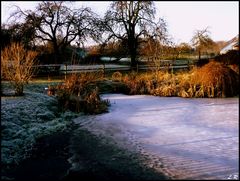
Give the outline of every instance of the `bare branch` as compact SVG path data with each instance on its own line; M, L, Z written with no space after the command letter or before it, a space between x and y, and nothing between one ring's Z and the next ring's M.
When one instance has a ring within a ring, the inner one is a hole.
M107 33L108 31L109 37L115 37L123 41L127 40L127 44L131 58L132 66L136 66L136 59L138 52L139 44L148 41L143 38L151 38L159 36L166 36L164 25L166 28L166 24L159 24L154 22L155 15L156 11L154 5L152 1L116 1L111 4L111 8L106 13L104 19L104 26ZM156 29L160 26L162 33Z
M22 95L23 93L23 85L27 83L31 78L34 72L33 66L35 63L35 59L37 55L37 53L33 51L28 51L24 48L22 44L16 43L12 43L12 44L1 51L1 76L6 79L10 81L10 83L14 86L16 95Z

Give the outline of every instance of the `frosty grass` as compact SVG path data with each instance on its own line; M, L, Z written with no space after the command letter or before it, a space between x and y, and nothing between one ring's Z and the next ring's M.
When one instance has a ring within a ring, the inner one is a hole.
M55 97L50 97L44 92L44 88L49 84L39 84L33 83L26 86L24 89L25 96L21 97L1 97L1 161L3 165L17 164L24 159L28 157L31 150L37 138L47 135L55 133L66 129L71 122L71 119L77 116L77 114L68 111L66 112L58 112L57 101ZM4 88L8 87L8 84Z

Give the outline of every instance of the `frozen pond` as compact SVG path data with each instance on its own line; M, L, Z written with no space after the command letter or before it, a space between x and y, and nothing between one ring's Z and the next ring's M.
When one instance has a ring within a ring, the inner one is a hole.
M238 178L239 164L239 98L205 99L191 99L175 97L157 97L142 95L129 96L121 94L107 94L102 97L110 100L111 104L109 113L93 116L85 116L77 118L74 121L95 134L109 138L115 142L121 147L128 149L134 149L149 157L151 166L158 170L162 171L176 179L217 179Z

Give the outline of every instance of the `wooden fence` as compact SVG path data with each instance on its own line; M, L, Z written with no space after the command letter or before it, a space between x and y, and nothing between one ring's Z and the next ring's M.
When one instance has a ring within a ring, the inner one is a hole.
M106 64L86 65L80 65L58 64L40 65L36 65L35 68L37 68L37 72L35 76L36 77L40 76L57 75L65 75L71 73L89 72L98 71L102 71L107 72L112 71L110 72L119 71L130 71L131 69L130 65L112 64L106 63ZM189 62L189 61L186 63L176 64L175 65L173 61L165 61L165 62L158 64L159 65L153 63L143 64L138 64L137 66L137 70L183 70L183 69L187 70L191 69L194 65L194 64Z

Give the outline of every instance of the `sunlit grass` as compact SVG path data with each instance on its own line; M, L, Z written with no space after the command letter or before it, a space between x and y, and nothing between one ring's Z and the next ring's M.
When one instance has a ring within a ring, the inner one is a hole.
M71 111L78 112L83 112L87 114L98 114L104 112L108 110L109 101L101 100L99 92L99 88L97 87L96 82L103 79L104 77L102 72L84 72L86 73L74 74L72 75L65 80L64 83L59 85L55 87L56 89L56 94L59 104L64 109L70 109Z
M211 98L218 97L229 97L238 95L238 85L239 81L238 74L234 71L228 67L220 63L216 62L211 62L200 68L194 68L188 72L170 73L166 71L155 71L144 73L139 74L135 72L132 72L117 79L120 80L127 86L128 90L127 94L147 94L159 96L167 96L194 97L207 97ZM113 74L113 80L115 80L118 73Z

